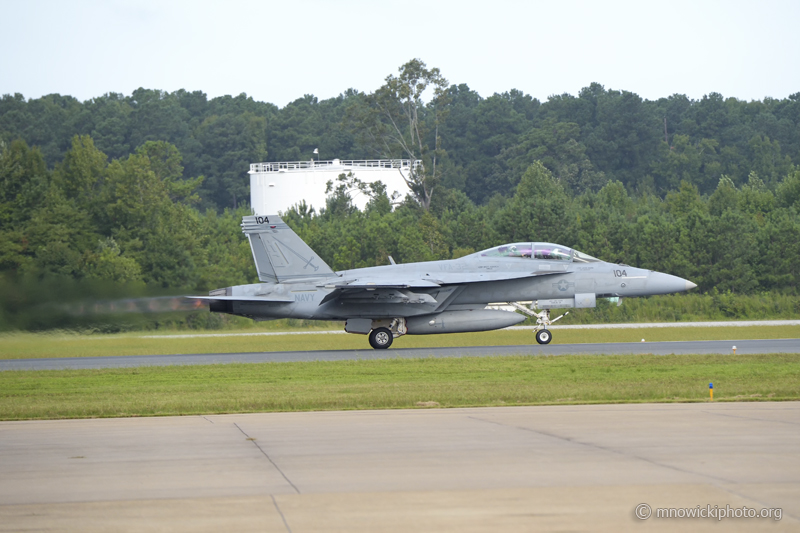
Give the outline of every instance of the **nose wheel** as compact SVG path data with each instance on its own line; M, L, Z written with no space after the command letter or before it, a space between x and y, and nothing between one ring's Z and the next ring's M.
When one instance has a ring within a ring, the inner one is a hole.
M541 344L549 344L552 339L552 336L550 331L546 329L542 329L537 331L535 336L538 343Z

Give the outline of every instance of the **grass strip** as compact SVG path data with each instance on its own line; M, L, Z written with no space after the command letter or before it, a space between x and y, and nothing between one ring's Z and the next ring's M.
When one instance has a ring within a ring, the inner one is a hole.
M708 382L714 382L715 401L800 400L800 354L769 354L765 355L634 355L541 357L521 356L405 359L155 367L123 369L0 372L0 420L150 416L289 411L484 406L645 402L699 402L708 400Z
M73 357L260 352L321 350L369 349L366 335L334 335L326 334L226 337L164 338L143 338L142 334L100 335L18 333L0 336L0 359L54 358ZM678 341L800 338L800 326L749 326L744 327L655 328L639 329L567 330L554 329L553 344L626 342L657 341ZM520 345L535 343L533 331L518 330L500 331L443 335L405 336L395 340L393 348L483 346Z

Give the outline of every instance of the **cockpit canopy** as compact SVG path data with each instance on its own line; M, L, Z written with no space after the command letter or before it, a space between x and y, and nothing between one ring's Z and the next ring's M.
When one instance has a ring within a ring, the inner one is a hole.
M595 262L600 262L600 260L579 251L556 244L548 243L531 242L507 244L472 254L478 257L513 257L553 261L571 261L584 263Z

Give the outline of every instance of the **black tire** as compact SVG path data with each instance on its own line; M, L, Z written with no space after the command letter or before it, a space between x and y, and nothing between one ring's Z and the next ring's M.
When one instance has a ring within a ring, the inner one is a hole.
M549 344L552 339L552 334L548 329L543 329L536 332L536 339L539 344Z
M370 345L375 349L386 349L390 347L393 341L393 333L387 328L382 328L373 329L369 335Z

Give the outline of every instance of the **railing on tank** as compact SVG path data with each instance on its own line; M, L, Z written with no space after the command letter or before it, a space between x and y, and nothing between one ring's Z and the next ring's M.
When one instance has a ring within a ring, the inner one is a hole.
M257 173L280 172L303 170L321 170L333 167L364 168L408 169L413 168L415 169L421 165L421 160L395 159L365 160L341 160L336 159L319 161L315 160L286 162L254 163L250 165L250 173Z

